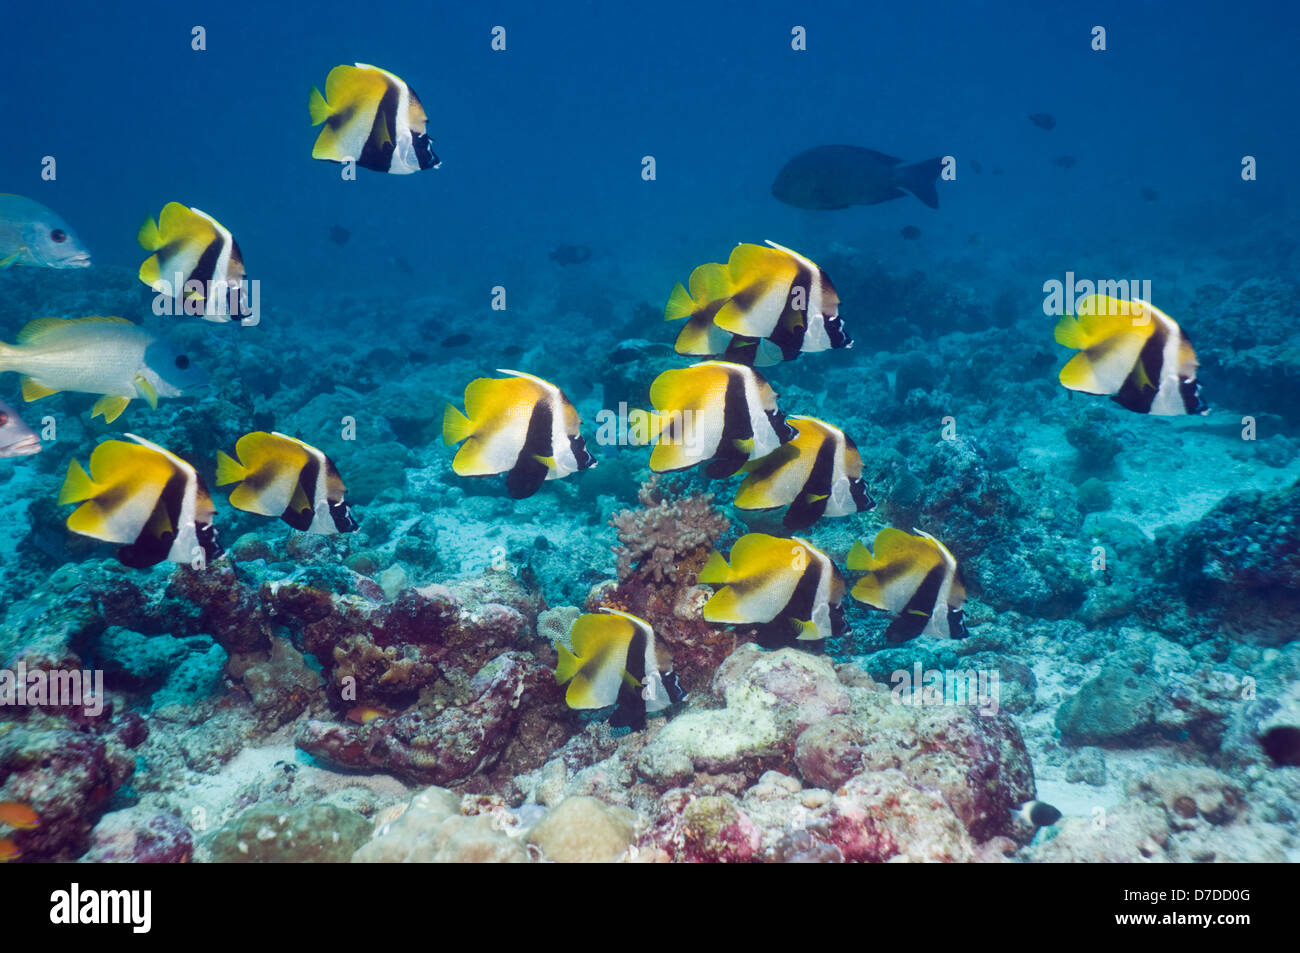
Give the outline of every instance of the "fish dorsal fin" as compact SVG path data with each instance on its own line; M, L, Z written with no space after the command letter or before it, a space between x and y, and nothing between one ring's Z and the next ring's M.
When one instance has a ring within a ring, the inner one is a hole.
M77 325L85 325L106 323L119 324L133 324L128 320L118 316L87 316L79 318L64 319L55 317L39 318L30 322L18 333L17 344L30 344L39 342L43 337L55 329Z
M46 317L32 320L19 331L16 340L17 344L30 344L38 340L51 330L66 325L65 320L57 317Z

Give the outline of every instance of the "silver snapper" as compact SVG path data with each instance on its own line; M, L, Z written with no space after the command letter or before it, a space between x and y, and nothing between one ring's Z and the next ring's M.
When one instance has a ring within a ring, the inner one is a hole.
M92 416L103 414L108 423L116 419L132 399L141 397L155 407L159 398L181 397L207 385L207 374L167 341L122 318L93 316L73 319L42 318L32 321L20 331L16 345L0 343L0 372L13 371L21 373L23 397L29 402L64 390L102 395L93 407Z
M90 255L76 234L60 215L40 203L18 195L0 193L0 269L13 264L54 268L71 268L88 267L92 264Z

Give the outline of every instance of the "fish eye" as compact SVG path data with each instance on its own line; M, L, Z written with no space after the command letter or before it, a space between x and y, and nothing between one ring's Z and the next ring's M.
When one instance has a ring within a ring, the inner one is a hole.
M67 240L67 235L62 229L54 229L50 234L50 238L57 243L61 243Z
M190 360L186 355L182 354L176 357L174 362L176 367L183 370L188 368L190 365Z
M3 412L0 412L0 427L7 425L9 421L9 418L7 414Z

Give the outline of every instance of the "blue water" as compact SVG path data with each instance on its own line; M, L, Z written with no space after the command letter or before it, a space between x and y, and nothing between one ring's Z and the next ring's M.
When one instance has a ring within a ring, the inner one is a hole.
M860 12L857 4L655 4L621 12L598 3L463 5L397 2L374 14L349 3L321 3L310 12L229 2L190 12L167 3L19 5L5 14L2 183L64 211L103 264L130 266L140 258L133 236L142 218L174 199L209 211L231 228L268 294L346 285L355 293L407 279L388 260L406 258L416 287L471 290L514 282L523 294L549 246L576 241L600 250L604 274L630 274L628 293L655 299L692 263L711 259L736 241L778 236L815 257L829 241L870 239L896 250L896 229L912 222L952 243L981 232L990 245L1061 253L1143 243L1179 213L1204 223L1199 239L1247 234L1253 217L1281 200L1295 143L1296 83L1289 42L1299 15L1286 3L1191 3L1101 3L1075 10L1034 3L929 4ZM312 161L306 95L339 62L382 64L407 80L423 99L443 168L414 178L366 174L344 183L335 165ZM957 183L944 183L940 215L907 200L820 217L774 203L766 190L784 159L810 145L841 140L912 159L948 154L982 163L982 177L959 163ZM1258 156L1262 181L1244 186L1237 172L1243 154ZM352 242L342 251L324 239L334 223L352 229ZM1162 204L1154 210L1136 200L1140 183L1158 188ZM59 160L57 182L37 178L44 154ZM1048 134L1024 118L1044 110L1059 124ZM1089 30L1106 25L1108 49L1092 52ZM807 27L808 51L791 51L790 30ZM207 51L190 50L190 29L207 28ZM657 159L657 181L640 179L643 155ZM489 48L496 24L507 27L507 51ZM1063 153L1080 160L1067 174L1047 161Z

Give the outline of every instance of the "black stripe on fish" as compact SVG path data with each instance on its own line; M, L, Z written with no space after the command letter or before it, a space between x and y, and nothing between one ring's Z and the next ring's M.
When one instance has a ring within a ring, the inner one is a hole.
M293 495L281 518L294 529L308 531L313 523L317 484L320 471L320 465L315 455L309 453L305 464L299 473L297 481L298 487L305 494L310 506L306 510L294 509L293 499L297 494Z
M1134 367L1113 399L1125 408L1142 413L1148 413L1159 390L1164 359L1164 351L1168 336L1167 330L1158 323L1144 344ZM1139 382L1139 370L1144 371L1149 384L1145 385Z
M189 479L189 474L177 469L167 481L157 499L146 523L140 529L135 541L118 549L118 559L128 567L142 569L151 567L167 559L177 534L180 515ZM165 518L172 529L153 535L149 528Z
M388 172L391 166L395 145L397 124L396 117L400 91L396 84L389 82L377 109L370 133L363 148L358 164L365 168L381 172Z
M205 248L187 279L201 282L204 287L203 293L207 295L209 283L213 280L217 263L225 244L224 239L219 233Z
M634 687L625 679L621 680L615 711L610 718L610 726L615 727L628 727L635 731L643 730L646 725L646 703L641 693L646 679L645 663L647 647L647 636L641 626L633 623L635 633L628 647L624 668L628 674L637 682L639 687Z
M824 569L821 561L814 556L810 556L809 563L803 572L788 602L773 620L757 627L758 644L763 648L774 649L787 646L810 647L811 639L800 642L797 638L799 631L792 620L809 620L813 618L818 591Z
M787 292L786 303L782 313L770 337L771 341L781 349L784 360L788 361L796 359L801 351L806 332L808 316L807 311L811 301L812 272L801 262L797 262L797 272ZM796 309L794 305L797 288L802 291L803 309Z
M752 441L754 436L750 411L746 397L745 381L739 373L728 373L728 380L724 398L724 418L721 436L713 460L706 469L707 476L716 479L734 476L749 459L749 452L737 447L737 442Z
M831 491L837 447L837 441L825 438L819 447L816 458L808 479L785 514L783 524L790 529L803 529L811 526L824 515Z
M930 570L902 611L885 632L889 642L905 642L917 637L924 631L934 610L943 581L947 571L947 566L941 563Z
M541 487L551 470L540 458L551 458L554 453L552 441L553 414L549 400L543 399L536 403L531 414L524 442L514 466L507 475L507 489L512 498L519 499L531 496Z

